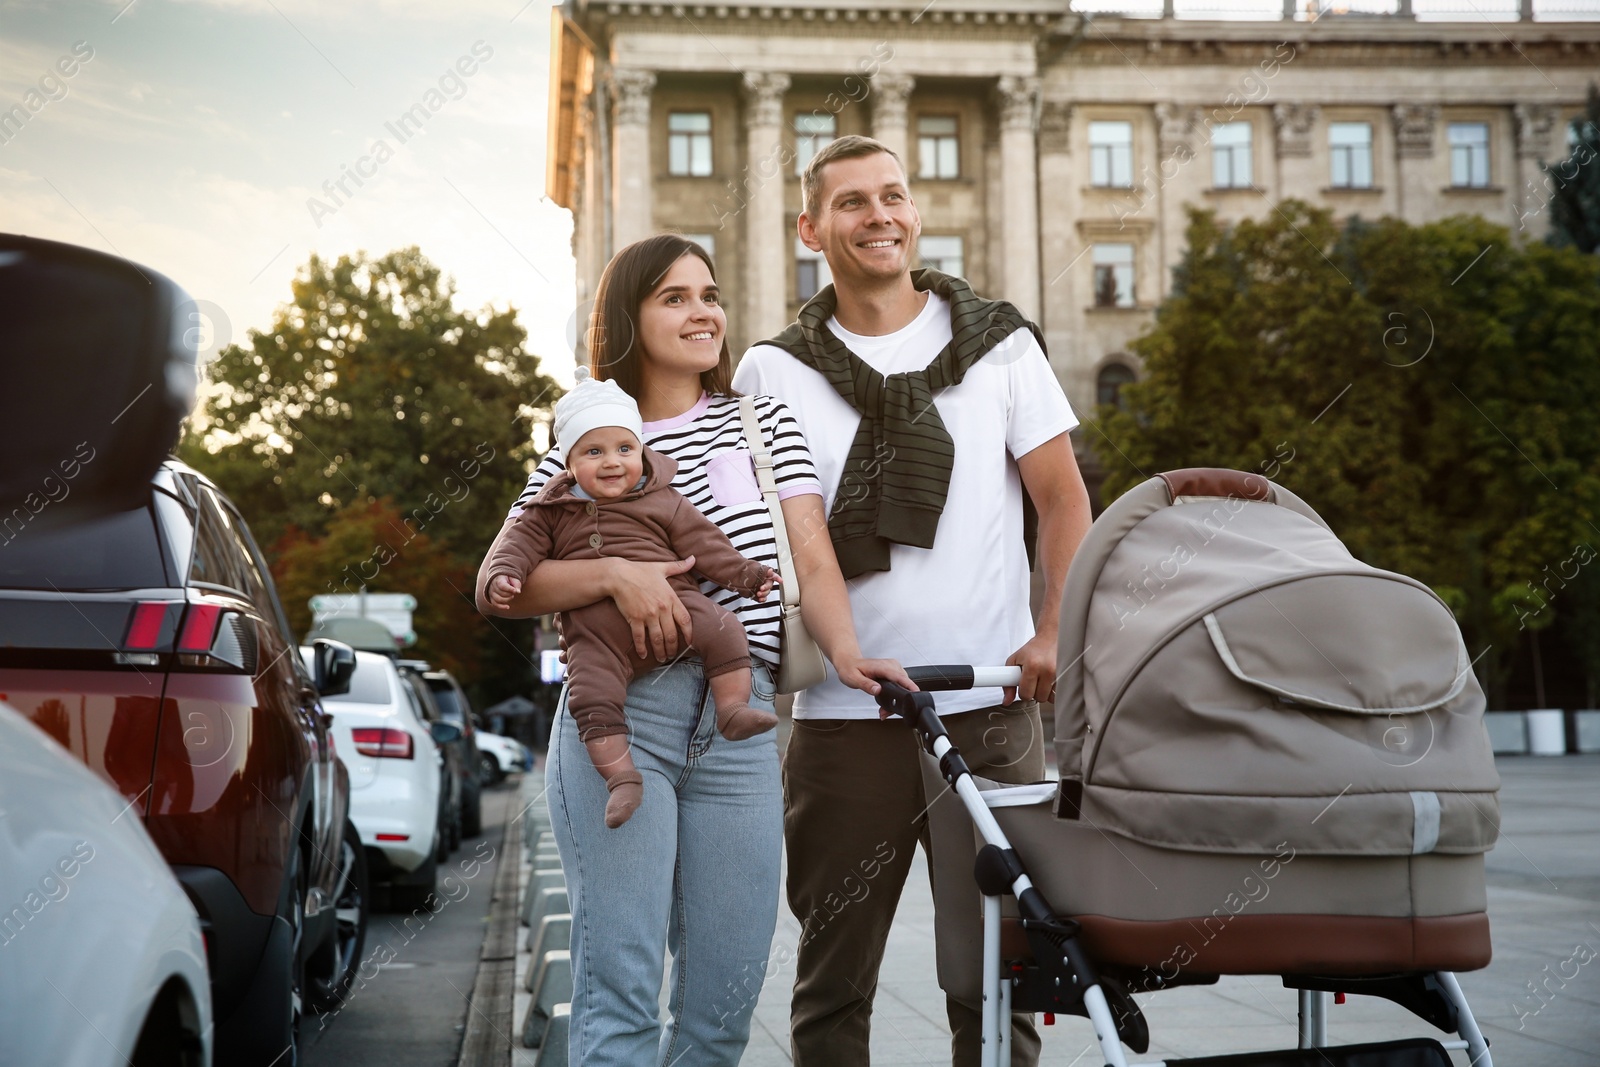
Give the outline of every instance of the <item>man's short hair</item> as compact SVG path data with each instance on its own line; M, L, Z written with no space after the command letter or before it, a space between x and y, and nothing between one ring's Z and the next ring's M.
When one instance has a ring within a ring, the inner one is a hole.
M862 158L881 153L890 155L905 174L905 166L898 154L880 141L862 135L845 135L831 141L817 152L808 163L802 175L803 212L812 216L818 208L822 190L822 171L828 164L843 160Z

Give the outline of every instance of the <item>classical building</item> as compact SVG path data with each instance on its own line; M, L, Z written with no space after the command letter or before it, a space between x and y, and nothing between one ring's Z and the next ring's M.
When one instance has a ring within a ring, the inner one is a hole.
M796 241L800 170L819 144L845 133L871 134L895 148L906 162L923 222L922 258L1016 304L1042 323L1052 361L1075 408L1086 414L1141 371L1127 349L1168 291L1183 248L1186 204L1211 208L1228 221L1271 212L1281 199L1297 197L1347 215L1393 215L1418 223L1460 213L1478 213L1531 238L1545 233L1547 188L1539 164L1567 158L1567 131L1600 67L1600 21L1600 0L1510 0L1509 20L1493 22L1467 5L1458 21L1419 20L1406 0L1390 15L1295 14L1295 0L1271 18L1192 19L1157 0L1151 17L1076 14L1067 0L746 0L728 5L569 1L555 13L548 195L573 211L580 309L611 252L655 231L692 235L714 253L728 302L734 350L779 331L827 277L826 264Z

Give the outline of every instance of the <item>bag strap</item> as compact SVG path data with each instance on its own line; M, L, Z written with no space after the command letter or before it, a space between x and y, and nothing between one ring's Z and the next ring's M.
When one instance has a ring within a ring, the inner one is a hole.
M781 603L785 609L798 606L800 597L799 585L796 579L790 545L773 474L773 461L758 420L753 396L742 396L739 401L745 439L750 448L757 481L771 516L778 557L778 569L782 577L781 588Z

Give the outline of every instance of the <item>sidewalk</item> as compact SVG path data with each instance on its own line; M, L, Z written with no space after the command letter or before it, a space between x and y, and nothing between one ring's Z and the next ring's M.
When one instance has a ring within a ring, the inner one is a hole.
M1592 1067L1600 1062L1600 958L1581 964L1588 955L1600 956L1600 755L1553 758L1513 757L1499 760L1503 825L1499 842L1487 859L1495 959L1487 969L1459 977L1500 1067ZM873 1065L949 1064L949 1031L935 974L932 903L924 862L916 862L897 911L875 1006L872 1045ZM1151 1027L1152 1047L1140 1060L1295 1047L1296 993L1273 978L1225 978L1215 986L1183 988L1139 999ZM787 1011L799 926L785 905L780 914L765 990L759 1003L744 1067L788 1065ZM1419 1019L1389 1002L1353 997L1330 1010L1329 1043L1342 1044L1415 1036L1443 1036ZM1087 1020L1061 1016L1054 1027L1041 1027L1045 1052L1041 1062L1056 1067L1100 1063ZM1543 1008L1527 987L1544 982ZM1454 1062L1466 1066L1465 1052L1454 1052Z
M1502 835L1487 861L1495 959L1487 969L1459 977L1500 1067L1590 1067L1600 1063L1600 755L1553 758L1513 757L1500 759ZM915 862L892 927L874 1012L872 1052L874 1065L949 1064L949 1031L935 974L932 905L925 864ZM1139 998L1151 1028L1152 1046L1142 1060L1295 1047L1296 994L1274 978L1225 978L1214 986L1185 988ZM800 925L782 905L765 987L757 1008L744 1067L782 1067L790 1063L787 1008ZM1445 1037L1397 1005L1354 996L1330 1011L1329 1043L1348 1044L1413 1036ZM1045 1065L1099 1064L1090 1026L1082 1018L1061 1016L1053 1027L1042 1027ZM536 1054L518 1049L513 1062L531 1065ZM1466 1054L1451 1053L1458 1067L1467 1067ZM518 1021L527 997L519 993Z

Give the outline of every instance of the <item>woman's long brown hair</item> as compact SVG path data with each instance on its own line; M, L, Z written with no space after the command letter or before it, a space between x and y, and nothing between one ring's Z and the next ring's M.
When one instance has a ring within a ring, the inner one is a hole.
M586 337L592 375L599 380L615 380L626 393L638 400L641 382L640 365L643 354L637 331L637 315L645 299L659 287L670 268L685 255L695 255L703 261L715 282L716 276L711 256L698 244L678 234L661 234L635 242L621 250L609 261L600 279ZM734 395L731 386L732 362L725 331L716 368L701 373L701 386L711 395Z

